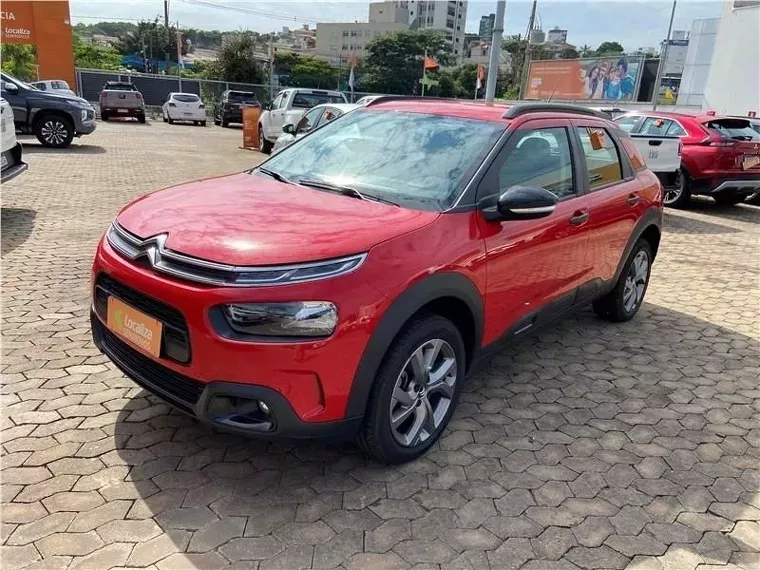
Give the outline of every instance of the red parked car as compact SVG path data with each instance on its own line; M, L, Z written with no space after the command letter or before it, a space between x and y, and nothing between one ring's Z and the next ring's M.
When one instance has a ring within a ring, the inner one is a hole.
M655 111L625 114L615 119L619 127L629 133L664 136L679 136L683 144L681 174L674 186L666 188L664 202L667 206L682 207L689 203L691 195L709 195L720 205L732 205L744 201L747 197L760 191L760 133L753 129L748 119L710 115L691 116L686 114Z
M99 244L92 272L92 331L97 346L140 385L200 420L239 433L281 438L356 437L368 453L385 462L403 462L420 456L435 442L453 414L466 373L476 359L504 341L512 342L578 306L591 303L602 318L619 322L632 318L641 306L660 239L662 187L626 134L597 112L571 106L534 104L501 107L451 101L382 98L314 131L249 172L186 184L142 197L122 210Z

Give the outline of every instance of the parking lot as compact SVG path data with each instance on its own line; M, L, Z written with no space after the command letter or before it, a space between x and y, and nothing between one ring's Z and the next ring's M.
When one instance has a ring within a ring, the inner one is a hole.
M261 161L260 153L241 150L241 130L151 123L100 123L96 132L64 150L47 150L30 140L24 148L30 171L2 187L2 528L2 567L44 570L131 567L169 569L479 569L760 569L760 209L752 206L716 207L711 201L697 201L689 211L669 210L645 305L634 321L620 326L602 322L589 309L496 355L470 376L448 431L423 460L389 468L366 461L352 445L283 445L213 433L139 389L94 348L89 331L89 273L96 242L123 204L147 192L190 180L240 171Z

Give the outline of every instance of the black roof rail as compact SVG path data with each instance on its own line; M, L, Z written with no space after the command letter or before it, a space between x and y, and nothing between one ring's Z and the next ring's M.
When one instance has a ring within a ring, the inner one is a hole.
M473 100L457 98L451 98L427 96L394 95L393 95L381 95L369 103L365 106L370 106L381 103L392 101L405 101L428 102L451 102L460 103L494 105L491 103L487 103L482 100Z
M536 103L518 103L508 108L506 112L501 117L505 119L513 119L525 114L543 112L558 112L584 115L609 120L609 117L603 113L592 109L576 105L556 103L547 103L540 102Z

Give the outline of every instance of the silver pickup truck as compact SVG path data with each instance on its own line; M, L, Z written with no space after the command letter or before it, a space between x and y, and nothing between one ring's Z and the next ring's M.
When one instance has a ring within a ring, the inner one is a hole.
M133 83L110 81L105 83L99 97L100 113L102 121L107 121L111 118L116 117L135 117L141 123L145 123L145 104L142 95Z

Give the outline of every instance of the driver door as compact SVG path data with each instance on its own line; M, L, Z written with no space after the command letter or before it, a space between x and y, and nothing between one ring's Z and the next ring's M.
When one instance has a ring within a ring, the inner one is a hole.
M282 132L282 127L284 126L285 114L287 107L288 99L290 94L286 91L279 94L273 103L270 113L271 132L270 135L273 138L277 138Z
M477 200L494 198L513 186L528 186L541 187L554 193L559 200L553 213L540 219L491 222L479 217L487 255L486 338L497 339L509 330L513 334L521 334L573 305L578 287L586 279L589 272L586 261L588 211L585 207L570 120L543 119L527 121L513 133L481 182Z

